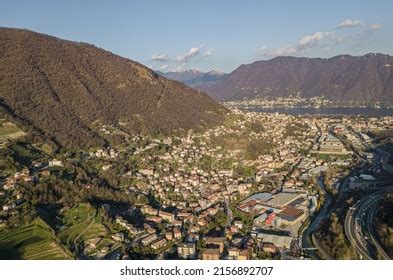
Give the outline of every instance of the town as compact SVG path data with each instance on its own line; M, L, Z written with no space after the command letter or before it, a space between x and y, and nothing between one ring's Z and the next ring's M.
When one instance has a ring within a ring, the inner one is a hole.
M380 102L355 102L333 101L323 96L309 97L302 95L302 91L287 97L270 98L266 96L258 96L254 98L240 100L228 101L224 102L225 105L233 109L250 109L273 108L342 108L340 107L349 108L391 108L391 104ZM256 88L243 88L240 90L250 92L268 94L272 90L268 87L264 89Z
M245 112L233 109L224 124L202 131L189 131L177 136L147 137L127 134L121 131L121 126L99 125L99 133L106 135L124 133L126 141L120 145L75 152L65 151L50 155L31 145L18 143L25 135L17 130L2 137L2 180L0 186L0 252L8 256L16 248L21 257L36 259L46 258L111 259L197 259L210 260L227 259L231 260L320 258L321 245L313 241L320 226L328 220L327 206L331 197L338 197L384 184L392 171L390 152L375 147L378 136L392 129L393 117L329 116L297 116L274 113ZM34 237L25 236L26 232L36 232L38 227L42 232L41 241L19 249L20 243ZM61 188L72 190L74 197L63 196ZM13 164L6 161L13 157ZM361 168L360 174L353 172Z

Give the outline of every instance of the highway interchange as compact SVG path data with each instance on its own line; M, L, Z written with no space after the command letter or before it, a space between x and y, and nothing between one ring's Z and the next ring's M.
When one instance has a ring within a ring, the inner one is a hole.
M366 259L370 260L375 259L381 259L390 260L390 257L379 243L375 230L375 217L380 206L384 199L384 197L393 192L393 187L384 187L375 188L376 191L364 197L355 203L347 212L344 224L345 234L353 247L361 259ZM369 160L366 154L360 150L356 150L351 147L353 151L357 154L359 158L365 160L359 169L360 173L365 172L369 169L373 169L374 168L384 170L390 173L391 170L385 170L388 165L386 164L390 157L390 154L379 148L372 149L373 159ZM339 194L345 194L347 188L342 188L343 190ZM344 186L348 186L348 181L342 185ZM367 144L363 142L364 147L367 147ZM383 182L378 182L383 186Z
M378 242L375 231L374 219L380 204L386 195L393 190L392 188L386 188L386 189L377 191L363 198L354 204L348 211L345 220L345 232L348 239L358 254L363 259L380 259L378 258L389 260L389 256Z
M299 241L299 247L305 252L307 256L316 259L322 257L326 259L330 259L326 251L319 247L313 234L318 228L321 223L326 219L335 211L341 212L346 210L342 206L346 198L349 191L349 178L355 175L368 172L368 170L376 169L380 169L392 174L392 170L386 170L387 165L386 163L391 155L379 148L375 148L370 150L373 155L371 161L364 152L351 146L342 138L343 143L347 144L348 148L352 150L358 157L357 168L351 171L347 177L339 183L338 196L334 199L330 194L326 192L321 176L318 180L318 186L325 195L325 202L319 212L312 218L309 226L302 235ZM375 230L375 217L380 204L383 200L385 195L393 192L393 187L386 187L386 182L375 182L381 187L375 188L375 192L361 199L347 211L344 227L346 235L351 244L362 259L384 259L389 260L390 258L378 241ZM316 254L315 249L319 250L319 254Z

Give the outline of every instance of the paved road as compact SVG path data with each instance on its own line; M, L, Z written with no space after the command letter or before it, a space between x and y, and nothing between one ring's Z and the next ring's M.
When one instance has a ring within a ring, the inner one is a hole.
M225 227L227 227L231 225L233 218L233 214L229 204L230 204L230 203L229 199L225 199L225 212L227 216L227 219Z
M345 210L342 206L347 196L347 192L349 188L350 177L357 173L367 172L368 169L372 167L383 167L383 161L389 158L389 154L377 148L372 151L374 155L374 159L370 162L364 153L355 149L349 143L348 142L347 144L357 157L357 161L354 165L354 167L345 179L340 182L339 195L334 199L326 192L321 177L318 181L318 185L325 194L325 202L317 216L313 217L311 223L299 240L299 246L312 258L318 258L314 250L307 250L307 248L317 247L314 241L312 240L313 234L318 228L319 224L325 219L330 216L333 211L337 211L341 212ZM361 215L367 215L367 221L362 225L357 225L368 234L365 236L355 229L355 224L357 220L354 217L355 208L349 210L347 215L348 219L348 223L345 224L346 231L349 234L355 248L362 254L364 258L370 258L370 253L376 254L376 252L385 259L388 259L389 257L377 241L372 222L376 213L377 207L373 207L379 200L372 200L370 203L362 206L368 206L369 211L365 212L361 212ZM360 222L364 218L356 216ZM341 138L332 131L329 132ZM369 243L366 238L372 243L370 245L365 243ZM340 139L345 143L347 142L343 139ZM323 253L321 249L320 251L321 255ZM377 250L374 252L371 250Z
M115 260L119 259L121 252L122 249L120 244L116 244L118 245L114 245L114 246L111 250L111 251L105 258L105 259L110 260Z
M393 188L385 188L387 189L375 192L363 198L354 204L355 205L348 210L345 221L345 232L349 241L361 258L370 260L374 259L378 259L379 256L384 259L391 259L379 243L373 226L373 222L378 208L378 206L388 192L392 192Z
M380 162L379 157L379 153L375 153L375 157L372 163L368 162L366 156L353 149L352 146L349 145L352 151L357 155L358 159L350 173L347 177L339 182L338 196L334 198L330 194L326 192L326 189L323 183L323 177L320 177L317 184L320 190L324 193L325 201L317 216L313 217L311 223L307 229L303 234L300 240L300 246L303 250L308 251L307 254L312 258L318 258L314 250L308 250L305 248L311 248L316 247L312 239L313 233L317 230L319 225L335 211L337 210L340 212L345 210L341 207L346 199L350 181L349 178L351 177L357 172L361 172L365 169L370 168L370 164L375 166ZM337 136L333 131L329 131L332 133Z
M373 219L375 216L378 209L377 207L373 207L369 213L368 217L367 218L367 230L368 234L370 237L371 242L374 246L382 259L389 260L390 260L390 257L382 247L378 241L376 231L375 233L375 228L373 225Z

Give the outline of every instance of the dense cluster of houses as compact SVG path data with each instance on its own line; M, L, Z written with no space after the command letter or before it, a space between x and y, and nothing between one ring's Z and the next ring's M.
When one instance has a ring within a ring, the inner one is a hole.
M146 220L154 225L164 222L169 225L166 235L158 236L154 230L146 237L151 246L160 241L154 248L167 245L162 240L171 241L176 240L179 256L186 258L196 257L197 253L194 242L203 238L202 230L219 210L226 211L225 202L252 195L238 204L237 209L248 215L253 215L254 220L252 229L248 236L244 236L239 247L233 241L243 227L242 223L235 219L226 226L224 242L226 250L225 258L242 258L255 248L255 243L268 252L276 252L278 248L289 248L301 225L317 208L318 195L310 186L308 180L321 174L334 165L347 166L353 162L352 157L330 160L318 158L318 153L313 153L313 149L328 155L351 155L341 140L330 133L330 129L335 129L340 125L346 128L351 127L353 120L339 119L332 121L328 118L319 118L303 117L300 122L304 125L293 134L287 135L288 126L299 121L296 117L286 115L247 113L243 119L234 121L234 126L228 127L223 126L208 130L201 134L189 135L176 145L171 145L171 141L166 141L170 147L166 153L159 155L160 162L149 166L148 159L144 168L140 169L136 175L140 183L129 188L130 191L153 192L156 198L160 201L162 209L171 208L171 212L162 211L145 205L141 208L146 217ZM239 151L233 150L223 152L222 148L211 145L210 138L239 132L246 127L248 122L261 121L270 130L257 133L259 137L269 137L274 143L276 148L252 161L238 157ZM198 166L198 161L207 155L217 159L235 158L240 163L254 166L258 172L252 178L236 174L233 168L220 169L214 168L207 170ZM210 246L204 250L200 250L199 257L205 259L223 258L222 252ZM287 236L259 233L261 228L287 232ZM266 184L270 185L269 192L251 193L257 189L264 189ZM174 238L173 229L178 229L181 236ZM186 230L182 227L186 223L191 224ZM172 165L173 161L177 163L176 169Z
M158 139L146 139L141 136L134 136L128 140L145 144L134 149L132 153L140 158L138 171L127 171L120 177L129 177L135 179L133 184L118 187L128 194L132 193L153 196L158 206L148 202L136 206L143 216L144 221L143 228L137 227L120 216L116 216L115 223L121 227L123 234L113 234L112 239L118 242L124 242L128 239L138 240L137 244L154 252L164 252L176 247L179 258L186 259L247 259L253 257L256 249L275 254L280 249L289 249L302 224L317 208L318 195L310 181L333 166L345 167L353 163L352 152L348 146L343 143L342 136L353 147L361 148L372 143L372 139L366 132L371 128L389 129L393 122L392 117L376 118L359 118L298 117L281 114L250 113L236 112L237 117L230 126L221 125L198 133L189 133L184 137L175 136ZM47 166L62 166L67 159L51 159L46 166L33 166L19 171L5 179L0 185L0 197L12 193L0 206L3 212L17 211L18 194L14 191L19 180L31 181L48 175ZM252 159L246 158L240 149L226 149L211 140L230 135L241 135L250 123L260 122L264 128L258 131L248 130L249 139L270 139L272 149ZM110 170L112 161L120 159L124 150L113 147L85 153L89 157L103 163L102 170ZM206 229L215 219L219 213L224 213L228 222L222 226L222 237L209 236ZM242 214L253 219L251 228L246 231L244 222L234 216L229 206L237 200L236 209ZM255 172L251 174L243 174L235 170L238 165L254 168ZM101 240L91 239L87 245L89 250L96 248ZM104 127L102 132L109 135L114 127ZM320 155L347 157L330 159ZM220 162L232 162L229 166ZM32 174L33 167L39 173ZM267 234L263 229L269 229L271 233Z

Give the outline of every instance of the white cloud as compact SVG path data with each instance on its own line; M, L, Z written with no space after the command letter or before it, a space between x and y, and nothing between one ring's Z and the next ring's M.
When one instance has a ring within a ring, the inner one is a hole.
M212 55L214 51L213 49L208 49L204 51L202 55L203 57L207 57Z
M262 56L268 57L285 56L293 55L297 53L296 47L290 46L279 48L274 48L270 49L266 44L259 49L257 53Z
M381 24L377 24L366 25L363 21L346 19L338 24L335 29L326 32L321 31L304 36L297 42L283 47L273 48L269 48L268 45L264 45L257 50L257 54L269 58L279 56L299 55L309 50L316 49L324 52L331 51L333 47L341 44L345 44L350 42L358 44L364 43L367 35L376 31L382 28ZM354 29L354 27L358 27L361 29ZM349 30L342 30L346 28Z
M261 54L265 52L268 48L268 46L269 45L265 44L263 45L258 49L257 53Z
M346 19L338 24L337 28L349 28L360 27L364 25L364 23L360 20L354 20Z
M202 58L211 56L215 50L204 47L202 44L201 46L193 47L190 48L189 51L183 54L175 56L169 56L163 53L159 52L153 54L151 60L159 64L160 65L155 67L161 70L166 70L169 68L174 71L182 71L187 63L197 58Z
M153 61L157 61L162 62L168 61L168 59L166 55L162 53L155 53L154 55L153 53L152 59Z
M269 45L265 44L260 48L260 50L264 50L268 48L268 46Z
M262 56L268 57L283 56L296 55L301 53L308 49L314 48L322 45L326 45L327 41L335 37L335 32L317 32L313 34L307 35L303 37L299 40L297 44L279 48L275 48L271 49L266 45L264 45L258 50L258 54Z
M369 27L370 30L375 31L376 31L382 28L383 26L380 24L371 24Z
M176 60L179 62L186 63L190 61L193 58L199 55L200 55L200 47L192 47L188 52L182 55L176 57Z
M213 54L214 50L212 49L208 49L203 46L198 46L200 47L194 47L190 48L190 50L184 54L180 55L178 55L175 57L170 57L163 53L158 52L158 53L153 54L152 58L150 58L154 61L163 62L170 62L187 63L194 58L199 56L206 57L210 56Z
M302 47L309 46L316 43L321 41L326 38L334 36L335 33L333 32L316 32L316 33L309 35L307 35L300 39L298 46Z

